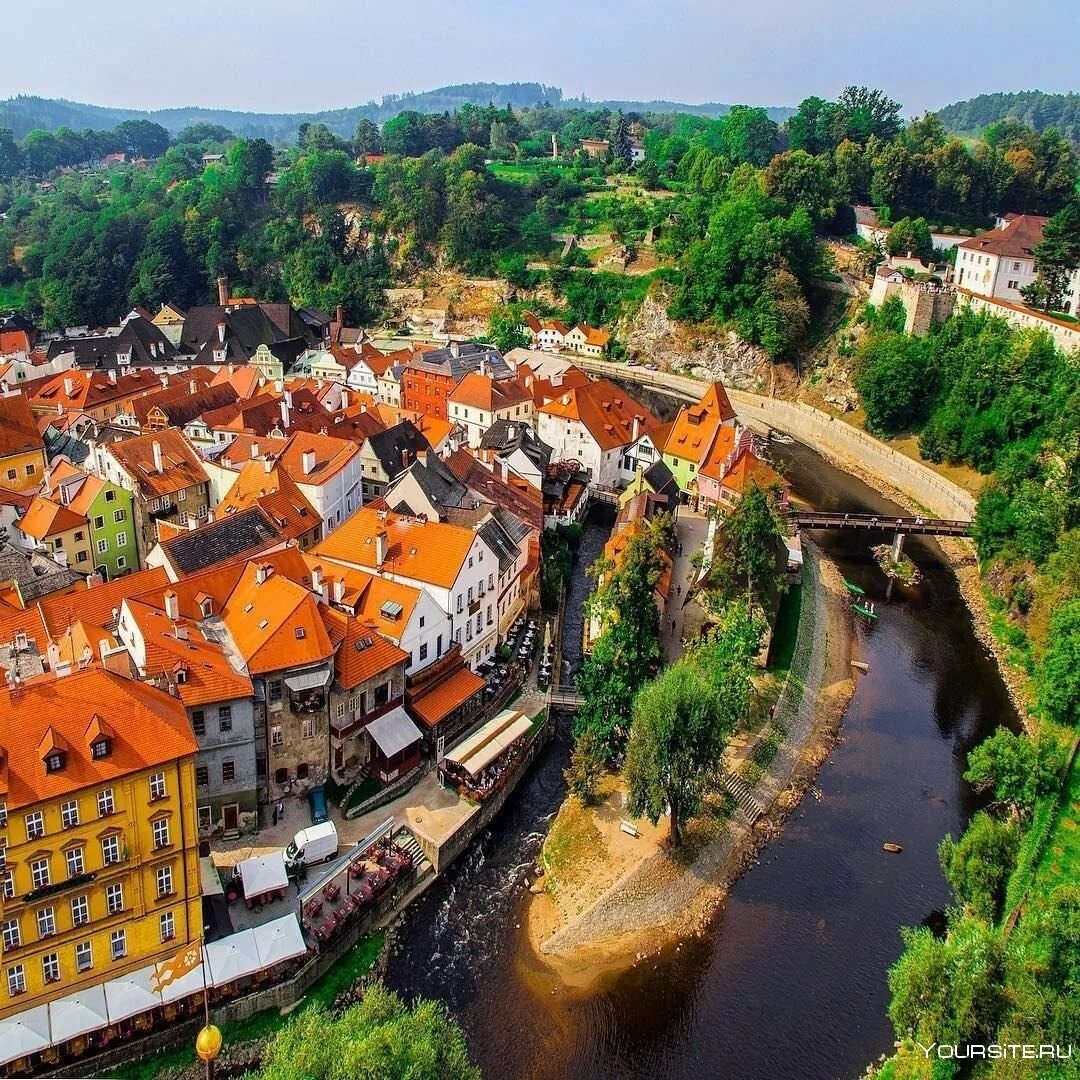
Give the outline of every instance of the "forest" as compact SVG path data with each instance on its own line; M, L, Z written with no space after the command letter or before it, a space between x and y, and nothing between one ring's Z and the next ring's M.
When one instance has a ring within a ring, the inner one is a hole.
M1023 91L1014 93L990 93L949 105L937 112L938 117L950 132L975 134L994 124L1007 119L1012 119L1039 132L1052 127L1075 145L1080 144L1080 93L1055 94L1038 91Z

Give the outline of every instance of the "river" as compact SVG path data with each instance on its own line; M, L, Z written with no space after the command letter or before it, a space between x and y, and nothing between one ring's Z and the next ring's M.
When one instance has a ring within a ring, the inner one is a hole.
M902 947L898 928L933 918L949 900L935 851L942 835L961 831L975 803L962 777L966 751L1000 724L1018 722L992 661L976 639L954 579L933 541L909 541L906 548L924 573L922 585L885 602L884 580L863 539L823 533L819 539L848 578L862 585L882 616L877 623L856 625L859 657L871 666L859 679L837 747L780 837L763 850L760 864L739 880L705 936L593 987L586 996L539 993L521 922L529 872L565 790L561 774L570 746L565 728L533 769L498 820L451 870L407 912L387 982L404 995L435 997L448 1005L465 1028L471 1051L488 1080L523 1077L629 1077L752 1080L826 1080L859 1076L866 1063L892 1048L885 974ZM796 494L817 507L895 513L894 505L802 446L775 447ZM567 608L575 619L591 582L579 571L599 552L611 522L589 520ZM901 843L902 855L884 854L882 841ZM578 630L567 627L569 650Z

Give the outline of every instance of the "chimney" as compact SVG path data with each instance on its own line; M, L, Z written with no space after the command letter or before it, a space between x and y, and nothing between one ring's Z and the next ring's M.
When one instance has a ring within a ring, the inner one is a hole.
M309 475L314 471L316 463L316 453L312 450L303 451L302 462L302 466L304 475Z
M73 396L74 390L74 379L71 377L65 377L64 382L64 387L65 395L69 397Z
M220 306L224 307L228 305L230 298L230 293L227 278L223 276L216 279L218 294L218 302Z
M253 441L250 446L250 457L255 460L259 455L259 445L257 442Z
M426 467L428 455L426 450L418 450L416 453L416 461L421 465Z
M343 410L347 408L349 399L348 395L348 391L342 388L341 393L340 409Z
M290 409L288 397L282 397L280 404L281 418L283 427L287 428L290 423Z
M322 575L322 570L321 566L314 566L311 571L311 590L316 593L321 593L323 584Z
M339 328L343 327L344 323L344 309L341 303L337 304L335 314L336 322Z
M274 383L275 392L282 393L284 389L284 384L281 379L277 379Z
M564 406L569 406L571 398L570 394L564 394L561 400Z
M377 532L375 538L376 551L375 553L377 566L381 567L386 558L388 549L388 537L387 533L384 529Z
M486 377L487 373L487 355L485 354L481 356L479 364L479 375Z
M217 324L218 338L220 344L224 344L226 326L225 322L220 322Z
M176 593L170 589L164 594L165 610L166 615L170 620L175 621L179 618L179 610L178 597Z
M449 349L452 357L458 358L460 354L460 348L459 344L456 340L449 343Z
M197 526L197 521L195 517L189 517L187 523L187 527L189 531L194 531Z
M264 460L264 469L267 474L271 473L273 469L274 462L272 458L268 456Z
M189 381L189 392L193 397L197 392L197 382L193 379Z
M117 381L117 374L116 369L110 369L108 374L110 383L115 385Z
M161 444L155 440L152 444L153 457L155 469L158 474L164 472Z
M167 389L169 384L169 378L168 373L162 373L159 378L162 389Z
M641 430L641 421L639 416L635 415L633 418L632 429L632 441L636 442L639 439Z
M257 564L256 571L256 584L262 584L267 580L272 571L272 567L268 564Z
M342 603L346 589L343 577L340 576L334 580L333 587L333 593L334 601L338 603Z
M507 441L513 441L515 434L515 426L511 423L507 428Z

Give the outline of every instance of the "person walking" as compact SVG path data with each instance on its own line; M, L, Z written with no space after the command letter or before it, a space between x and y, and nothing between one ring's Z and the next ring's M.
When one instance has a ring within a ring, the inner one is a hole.
M272 817L273 825L276 826L279 818L278 805L279 804L275 803L273 809Z

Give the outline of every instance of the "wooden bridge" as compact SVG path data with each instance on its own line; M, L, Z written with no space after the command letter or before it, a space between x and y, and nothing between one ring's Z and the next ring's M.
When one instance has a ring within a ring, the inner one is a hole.
M971 521L903 516L897 517L858 513L793 511L787 516L797 530L841 530L886 531L894 534L914 535L970 536Z
M575 712L584 704L584 697L571 686L551 686L548 696L549 702L551 707L562 711Z

